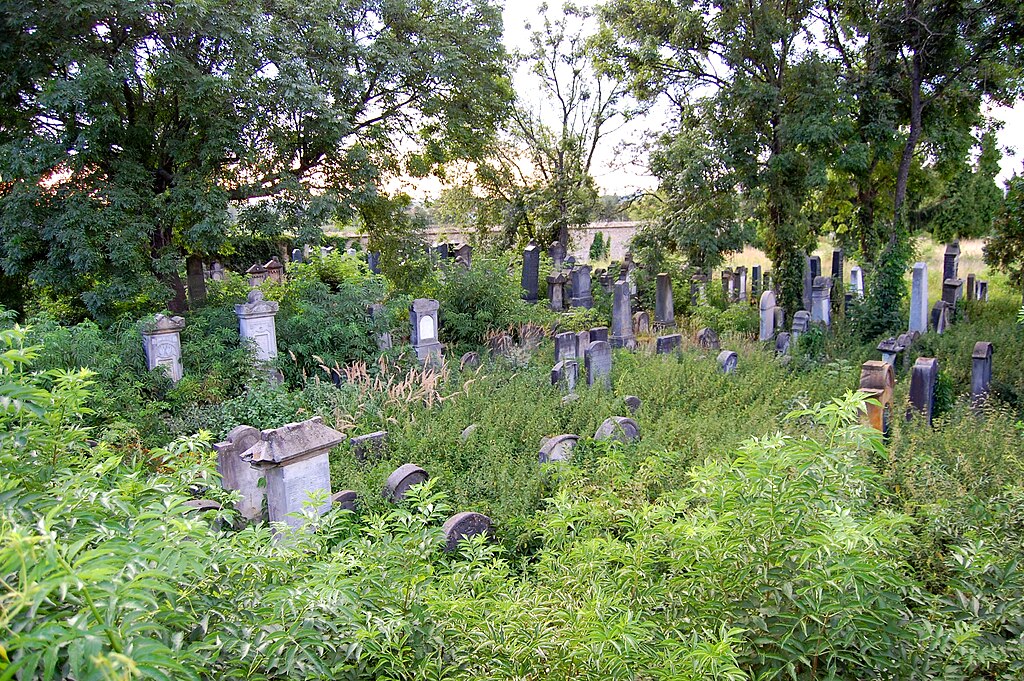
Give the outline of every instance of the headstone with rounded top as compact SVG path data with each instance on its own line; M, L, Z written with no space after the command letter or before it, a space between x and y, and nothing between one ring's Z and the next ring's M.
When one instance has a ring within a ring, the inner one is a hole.
M465 370L474 370L480 367L481 363L479 353L475 351L464 353L460 361L460 369Z
M570 273L570 285L571 291L570 306L574 308L582 308L589 309L593 307L593 303L591 273L591 269L588 264L572 269Z
M629 347L635 339L633 325L633 319L631 309L631 301L628 284L624 282L616 282L614 286L612 317L612 325L609 340L612 346L616 348Z
M411 343L420 361L424 363L439 363L442 357L443 347L438 340L439 328L438 320L439 302L433 299L414 299L410 307Z
M892 365L882 361L872 360L863 363L859 384L859 390L865 393L868 399L877 402L877 405L870 402L865 405L865 410L862 414L862 423L884 434L888 434L890 425L893 406L893 397L895 382L895 374Z
M459 543L464 540L481 535L490 536L492 532L492 524L490 518L485 515L474 512L460 512L449 518L442 526L442 532L445 538L445 552L452 553L457 551Z
M598 441L611 440L626 443L632 442L640 438L640 430L638 425L633 418L617 416L605 420L599 427L595 433L594 439Z
M776 297L773 291L765 291L761 296L759 303L760 320L759 335L759 341L768 341L775 337L775 319Z
M337 507L343 510L354 512L357 510L358 494L355 490L342 490L333 494L330 498L332 507Z
M920 357L916 361L911 374L909 399L911 407L907 414L908 421L914 409L922 415L930 426L934 409L935 392L939 371L939 364L937 359L933 358Z
M638 396L632 395L627 395L623 400L626 405L630 410L631 414L635 414L640 408L642 404L641 400Z
M540 464L561 461L568 461L571 457L571 452L579 440L579 436L572 434L563 434L549 438L542 442L538 457Z
M992 372L992 362L994 347L991 342L980 341L975 344L972 355L971 399L976 404L985 400L989 391Z
M471 424L464 429L460 435L460 440L464 442L468 441L479 428L479 424L473 423L475 424Z
M655 310L655 326L659 329L670 329L676 327L672 284L670 275L667 273L659 273L657 276Z
M633 314L633 327L634 335L639 336L647 336L650 332L650 318L648 313L644 311Z
M410 488L427 482L429 476L425 470L415 464L407 463L396 469L387 479L384 494L385 498L392 502L396 502L404 498Z
M738 357L737 353L733 351L724 350L718 354L717 360L721 371L726 374L733 373L737 367L738 363Z
M611 388L612 351L609 343L604 341L592 341L588 348L585 359L588 386L600 385L605 388Z

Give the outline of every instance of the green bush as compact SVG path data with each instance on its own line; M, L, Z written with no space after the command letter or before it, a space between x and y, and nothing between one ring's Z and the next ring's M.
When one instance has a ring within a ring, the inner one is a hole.
M507 262L480 254L475 254L468 269L452 263L444 268L438 299L440 303L440 339L454 352L476 348L482 345L489 331L514 327L523 316L526 307L521 298L521 286L518 277L510 273Z

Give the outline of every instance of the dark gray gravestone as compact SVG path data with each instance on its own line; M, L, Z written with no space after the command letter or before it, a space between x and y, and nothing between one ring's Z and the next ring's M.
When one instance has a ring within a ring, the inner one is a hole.
M656 293L655 314L655 324L656 328L660 329L675 328L675 319L673 293L671 278L668 273L659 273L657 276Z
M588 309L593 308L593 299L591 289L592 285L591 276L591 270L589 264L573 269L570 274L571 291L572 293L570 301L571 307L580 307Z
M815 276L811 263L811 258L805 256L804 264L803 279L802 302L803 308L808 310L812 309L812 289Z
M523 267L521 283L523 291L523 299L527 302L532 304L538 302L539 278L540 256L540 248L532 239L524 250L523 259Z
M369 270L374 274L378 275L381 273L380 264L381 255L380 252L370 251L367 254L367 262Z
M578 379L579 363L574 359L565 359L555 364L551 373L551 382L554 387L564 382L569 393L574 392Z
M608 327L596 327L589 330L590 342L597 341L602 341L609 342L609 331Z
M931 425L934 406L935 388L938 376L939 366L937 359L921 357L917 359L911 373L910 390L910 399L911 407L921 413ZM912 414L908 409L908 420Z
M294 263L301 263L303 262L301 249L296 248L291 250L291 261Z
M960 246L958 241L954 241L947 245L945 250L943 264L943 281L950 279L958 279L958 269L961 251Z
M738 364L738 356L736 352L724 350L718 355L717 359L720 369L723 373L728 374L732 373L736 368Z
M948 279L943 282L942 296L942 300L954 310L962 295L964 282L960 279Z
M640 398L634 395L627 395L623 400L626 405L629 409L631 414L635 414L639 410L642 405L642 402Z
M941 334L945 332L949 327L952 315L951 316L952 308L943 300L937 301L932 309L931 318L932 328L936 333Z
M831 272L831 279L833 286L832 296L831 294L833 316L838 313L846 292L846 288L843 284L844 280L844 253L843 249L834 249L832 253Z
M775 339L775 354L781 356L788 355L790 351L791 335L789 332L780 332Z
M681 334L672 334L671 335L659 336L656 340L656 354L668 354L681 348Z
M628 282L616 282L614 287L611 331L610 340L612 347L619 348L630 346L634 340L633 325L629 287Z
M982 301L988 301L988 282L984 280L979 280L977 283L977 300Z
M973 348L972 359L971 398L975 405L984 401L988 393L991 380L993 351L993 344L989 342L977 342Z
M762 267L759 265L754 265L751 270L751 299L758 302L762 293Z
M356 459L361 463L365 463L372 458L375 461L379 461L383 456L386 450L388 432L383 430L351 438L349 442Z
M638 424L632 418L616 416L605 420L599 427L595 433L594 439L598 441L611 440L626 443L632 442L640 438L640 430Z
M612 353L610 343L603 341L592 341L588 347L585 359L588 386L600 385L608 389L611 388Z
M538 458L541 464L559 461L567 461L570 459L572 450L580 438L576 435L572 434L561 434L543 441L540 449Z
M577 339L576 334L569 332L556 334L554 341L554 361L557 363L565 359L575 358L577 355Z
M966 284L966 300L972 301L976 299L977 295L977 279L975 274L972 273L967 275Z
M332 507L336 507L353 512L357 511L358 493L352 490L343 490L331 495L331 501Z
M704 327L697 332L695 337L697 345L701 348L707 350L720 350L720 342L717 333L709 327Z
M385 488L384 495L389 501L396 502L402 499L411 487L424 483L429 479L429 475L421 467L409 463L401 466L388 477Z
M490 518L482 514L473 512L461 512L454 515L446 521L442 527L442 531L445 537L445 552L454 553L462 540L467 539L480 535L491 536L492 532L492 526Z

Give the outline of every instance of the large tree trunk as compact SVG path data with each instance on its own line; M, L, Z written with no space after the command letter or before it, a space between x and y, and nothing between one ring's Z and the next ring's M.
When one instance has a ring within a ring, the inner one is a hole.
M922 121L923 103L921 91L922 85L922 69L920 52L915 54L912 60L910 90L910 131L904 147L897 174L894 198L894 224L899 224L906 197L908 181L914 153L922 132ZM890 244L895 246L896 236L895 228L890 237Z
M168 306L170 311L177 314L181 314L187 311L188 307L187 303L185 286L178 272L175 271L163 277L165 283L169 285L174 292L173 298L169 301Z
M202 259L199 255L191 254L186 257L186 263L188 298L189 306L193 309L205 302L207 295L205 280L204 264Z

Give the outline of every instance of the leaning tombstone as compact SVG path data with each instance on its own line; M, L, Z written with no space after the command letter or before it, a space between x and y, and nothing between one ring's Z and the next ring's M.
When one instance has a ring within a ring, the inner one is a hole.
M761 296L759 303L760 322L759 333L759 341L769 341L775 336L775 318L776 298L774 292L770 291L765 291Z
M186 325L185 319L177 316L169 317L158 313L153 319L143 324L141 331L147 365L147 369L151 371L159 367L165 371L172 382L176 383L182 379L183 373L180 334Z
M939 369L938 359L921 357L917 359L911 373L910 390L910 404L912 409L916 410L924 416L927 423L931 426L934 407L935 391ZM911 416L911 410L908 410L907 416L908 420Z
M624 403L630 411L631 414L635 414L639 410L642 405L642 401L638 396L632 395L628 395L623 398Z
M669 334L671 335L659 336L656 340L656 354L668 354L680 349L682 343L680 334Z
M443 348L438 339L438 321L439 301L432 299L415 299L410 307L411 342L419 360L424 363L440 363L442 356Z
M460 360L460 370L466 371L467 370L474 370L480 367L481 363L479 352L472 351L464 354Z
M626 443L632 442L639 439L640 431L638 424L632 418L616 416L605 420L599 427L595 433L594 440L601 441L611 440Z
M707 350L714 350L716 351L720 349L720 342L717 333L709 327L703 327L696 333L695 338L697 345L701 348Z
M780 332L775 339L775 353L779 356L784 356L790 354L791 334L788 332Z
M458 550L458 546L461 541L481 535L490 537L492 533L492 527L490 518L482 514L473 512L461 512L454 515L445 522L442 527L442 532L445 538L445 551L450 554Z
M976 405L984 402L988 395L992 371L993 346L991 342L980 341L975 344L972 355L971 400Z
M938 300L932 310L931 318L933 330L938 334L943 334L949 327L951 323L952 313L951 308L947 302L943 300Z
M387 447L387 440L388 432L383 430L351 438L349 443L356 458L359 463L363 464L371 460L378 461L383 458Z
M731 374L737 368L738 362L738 356L736 352L724 350L718 355L717 360L721 371L726 374Z
M401 466L391 473L386 482L384 493L385 498L393 503L401 501L412 486L426 483L429 477L425 470L411 463L407 463Z
M910 332L926 333L929 327L928 286L927 264L923 262L918 262L913 265L909 328Z
M865 394L869 400L874 400L878 404L866 403L862 417L862 423L884 434L888 434L891 421L895 375L891 365L881 361L873 360L863 363L859 384L859 390Z
M635 341L628 283L624 282L615 282L612 315L612 325L610 337L611 346L616 348L631 347Z
M557 362L551 371L551 384L554 386L564 385L568 393L574 392L578 379L579 364L575 359L567 359Z
M673 293L671 278L668 273L659 273L657 276L656 291L655 314L655 328L661 330L674 328L676 324L675 319Z
M461 432L460 436L460 440L464 442L468 441L479 428L479 424L473 423L468 426Z
M528 303L532 304L538 302L539 286L540 248L532 239L524 250L523 257L523 267L521 283L523 291L523 299Z
M332 507L336 507L347 511L354 512L357 510L358 494L355 490L342 490L331 495L330 500Z
M572 434L563 434L547 439L541 446L538 457L540 463L549 463L559 461L567 461L570 459L572 450L578 442L579 436Z
M287 424L279 428L262 431L260 439L241 455L243 459L263 471L266 481L266 495L269 519L272 523L283 522L292 527L299 527L305 522L300 515L310 498L319 494L323 502L316 509L321 515L329 510L331 490L329 456L330 450L345 440L344 434L324 425L320 416L305 421Z
M607 389L611 389L612 353L610 343L603 341L592 341L588 347L585 359L585 366L587 374L587 382L588 386L600 385Z
M585 359L586 351L591 341L591 335L589 330L584 330L576 333L576 355L577 359Z
M279 303L275 301L267 301L260 290L254 289L247 295L247 303L235 305L235 312L239 321L239 331L242 339L252 341L256 348L256 360L261 363L266 363L277 357L278 353L275 321L275 317L279 309Z
M249 449L260 440L261 434L256 428L246 425L238 425L229 432L224 441L214 444L213 449L217 457L217 467L224 489L239 491L241 498L234 507L244 519L251 521L262 519L264 494L263 482L264 472L254 467L242 459L242 454Z
M593 307L593 299L591 289L591 270L589 265L583 265L583 266L575 268L570 272L571 286L571 291L570 306L574 308L579 307L589 309Z

